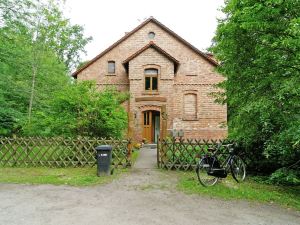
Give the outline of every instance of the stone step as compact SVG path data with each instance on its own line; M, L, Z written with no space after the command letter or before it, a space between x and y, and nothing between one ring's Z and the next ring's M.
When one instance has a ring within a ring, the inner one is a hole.
M144 148L156 149L157 148L157 144L144 144L143 147Z

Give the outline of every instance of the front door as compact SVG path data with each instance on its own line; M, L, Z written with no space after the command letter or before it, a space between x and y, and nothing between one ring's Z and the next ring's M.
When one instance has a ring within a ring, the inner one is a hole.
M146 139L148 143L149 142L153 142L152 131L153 127L152 129L152 111L144 111L143 114L143 139Z
M144 111L143 114L143 139L146 139L148 143L157 143L157 136L159 135L160 131L160 112L158 111Z

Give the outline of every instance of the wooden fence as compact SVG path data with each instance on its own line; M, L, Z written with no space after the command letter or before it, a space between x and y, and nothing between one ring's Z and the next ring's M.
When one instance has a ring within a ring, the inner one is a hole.
M219 153L223 153L218 156L226 158L224 153L228 152L228 146L229 142L226 140L215 140L193 139L171 138L167 138L165 139L159 140L158 144L157 153L157 163L159 168L173 169L184 170L190 170L195 168L200 157L206 154L212 154L218 149ZM219 160L223 160L221 157Z
M58 137L54 138L36 137L18 137L14 138L8 137L0 137L0 166L5 167L81 167L92 167L96 165L96 152L95 147L99 145L112 145L113 149L112 154L112 165L115 167L124 167L131 166L131 158L128 149L131 145L130 140L100 139L102 138L85 138L81 137L75 138L64 138Z

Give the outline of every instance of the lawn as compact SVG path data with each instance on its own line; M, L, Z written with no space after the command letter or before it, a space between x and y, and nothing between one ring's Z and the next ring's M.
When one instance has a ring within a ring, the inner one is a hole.
M245 182L241 183L237 183L230 177L223 180L212 187L204 187L199 184L197 178L196 174L193 172L177 172L179 177L177 188L182 191L189 194L196 194L203 195L215 198L220 198L228 200L238 199L239 200L245 200L256 201L265 203L282 205L282 206L295 209L300 210L300 186L294 187L278 186L263 184L255 182L252 178L248 178Z
M98 177L96 174L96 167L92 168L0 168L0 183L11 183L34 184L44 184L63 185L80 186L84 186L108 183L117 178L123 173L127 171L127 169L122 169L114 170L114 174L110 176Z

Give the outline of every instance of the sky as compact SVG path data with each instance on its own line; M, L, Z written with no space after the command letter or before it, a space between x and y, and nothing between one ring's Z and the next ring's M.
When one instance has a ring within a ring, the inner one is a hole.
M146 19L152 16L197 48L204 51L211 45L211 41L217 26L217 18L221 18L223 15L219 9L224 4L224 0L67 0L64 9L66 17L70 18L72 24L78 24L83 26L85 30L85 36L93 36L93 41L86 46L87 55L82 55L82 60L87 60L91 59L121 38L125 33L132 30Z

